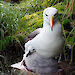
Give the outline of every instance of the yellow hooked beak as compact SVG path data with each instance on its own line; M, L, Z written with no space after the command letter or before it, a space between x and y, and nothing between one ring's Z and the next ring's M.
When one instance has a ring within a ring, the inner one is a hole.
M49 20L49 23L51 27L51 31L53 31L53 16L51 16Z

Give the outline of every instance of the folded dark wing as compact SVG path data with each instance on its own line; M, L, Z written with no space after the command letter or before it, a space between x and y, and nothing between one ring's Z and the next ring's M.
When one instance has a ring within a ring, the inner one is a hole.
M42 29L43 28L39 28L29 34L25 39L25 42L29 42L28 41L33 39L35 36L39 34Z

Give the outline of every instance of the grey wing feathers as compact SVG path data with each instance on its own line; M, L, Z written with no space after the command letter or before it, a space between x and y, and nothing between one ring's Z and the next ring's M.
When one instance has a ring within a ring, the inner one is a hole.
M30 38L34 38L37 34L39 34L42 28L39 28L37 29L27 36Z
M34 49L29 41L30 40L34 38L35 36L36 38L36 34L37 35L41 32L42 28L39 28L37 29L31 33L25 38L25 42L28 42L26 43L25 44L25 53L27 53L26 56L27 57L32 54L36 51L35 48Z
M42 28L39 28L29 34L25 39L25 42L29 42L28 41L33 39L35 36L39 34Z

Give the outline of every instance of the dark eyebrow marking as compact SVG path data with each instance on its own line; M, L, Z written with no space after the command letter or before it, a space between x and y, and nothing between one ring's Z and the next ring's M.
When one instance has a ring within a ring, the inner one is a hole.
M55 13L57 14L54 14L55 17L58 13Z
M49 16L47 14L44 15Z

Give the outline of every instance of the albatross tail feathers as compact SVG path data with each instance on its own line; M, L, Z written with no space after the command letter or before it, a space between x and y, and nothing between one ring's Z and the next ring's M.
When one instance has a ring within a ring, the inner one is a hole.
M17 64L12 64L11 67L21 70L26 70L27 71L24 65L23 64L22 60L21 62L15 63Z

